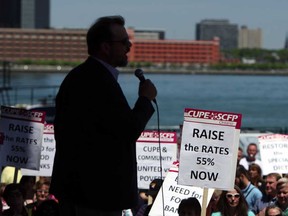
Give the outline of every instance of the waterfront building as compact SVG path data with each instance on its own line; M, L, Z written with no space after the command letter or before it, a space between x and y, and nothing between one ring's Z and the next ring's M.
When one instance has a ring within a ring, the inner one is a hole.
M50 0L0 0L0 28L26 28L45 29L50 28Z
M137 39L148 39L152 40L153 39L160 40L164 40L165 38L165 31L163 30L153 30L149 29L145 30L134 29L134 37Z
M30 29L8 28L0 28L0 61L36 60L77 62L83 61L87 56L86 37L87 29ZM171 64L179 66L202 65L207 65L219 62L220 58L219 42L218 38L214 38L211 40L203 41L187 40L143 39L139 37L135 38L135 30L132 28L128 28L127 30L132 46L128 56L130 62L145 62L159 65L160 66Z
M81 61L85 59L87 55L86 42L86 30L73 30L71 29L67 30L63 29L59 30L53 29L32 29L0 28L0 60L5 61L33 60L58 61L56 60L70 62Z
M247 26L241 26L239 33L238 48L256 48L261 49L262 47L262 32L260 28L254 29L248 29Z
M238 48L238 25L236 24L230 24L228 20L224 19L205 19L196 24L196 40L213 40L214 37L218 37L220 40L220 49L223 50L235 49Z

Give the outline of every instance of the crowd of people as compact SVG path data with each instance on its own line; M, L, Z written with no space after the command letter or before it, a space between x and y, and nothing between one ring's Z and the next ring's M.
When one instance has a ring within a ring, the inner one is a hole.
M1 182L1 192L0 196L1 200L0 210L0 215L7 216L60 216L59 211L58 200L54 195L49 193L50 185L50 177L39 177L37 180L36 176L29 176L23 175L18 182Z
M247 148L247 156L243 156L243 151L240 147L238 150L234 188L229 190L214 190L206 208L206 216L288 216L288 175L280 173L270 173L264 176L262 173L261 161L256 159L259 152L255 143L250 143ZM19 183L11 183L11 178L2 178L2 181L7 181L1 183L0 192L1 201L0 206L0 215L13 216L17 215L22 216L61 216L59 208L58 200L54 195L50 193L50 182L51 178L41 177L38 179L34 176L22 176L20 172ZM133 208L123 209L122 216L148 216L151 209L164 181L163 179L154 179L150 184L147 190L138 190L138 203ZM178 216L200 216L202 207L199 200L194 197L188 197L180 201L177 211Z
M206 216L223 216L227 215L232 216L288 216L288 176L282 173L273 172L263 176L261 164L261 160L256 159L259 152L255 143L250 143L247 148L247 156L243 156L243 149L239 148L238 151L238 158L236 166L235 183L234 190L228 191L221 191L220 199L216 199L216 204L214 204L214 208ZM217 189L213 192L218 194L220 193ZM208 208L211 202L215 202L212 198L208 206Z
M206 216L288 216L288 176L280 173L270 173L264 176L262 174L262 169L259 164L253 162L258 150L248 156L245 160L248 165L247 169L239 163L236 164L235 183L234 188L229 190L214 190L211 198L208 203L206 210ZM1 202L0 207L0 215L12 216L16 215L23 216L60 216L58 201L56 197L49 191L51 177L42 177L28 176L22 175L18 183L1 182L0 191ZM138 204L133 208L123 209L122 216L148 216L152 206L162 186L164 180L160 179L154 179L150 184L148 190L138 190ZM177 210L178 216L201 216L201 203L194 197L188 197L181 200ZM240 161L245 157L238 153L238 161ZM252 144L253 148L256 145Z

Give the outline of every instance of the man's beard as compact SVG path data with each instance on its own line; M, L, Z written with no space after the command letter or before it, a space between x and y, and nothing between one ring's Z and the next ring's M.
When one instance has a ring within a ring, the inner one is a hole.
M252 155L247 156L247 161L252 162L250 161L255 161L256 160L255 156L251 154Z
M244 189L245 187L245 186L242 180L240 180L238 184L239 188Z
M126 60L122 60L124 61L118 62L118 66L121 67L126 67L128 65L128 61Z

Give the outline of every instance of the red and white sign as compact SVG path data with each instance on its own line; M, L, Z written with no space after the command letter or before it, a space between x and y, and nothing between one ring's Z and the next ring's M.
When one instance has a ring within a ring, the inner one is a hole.
M157 131L145 131L141 133L141 134L136 143L137 163L138 187L142 189L149 189L149 185L152 180L157 178L158 179L164 178L168 172L172 164L176 159L177 155L177 136L176 132L165 132L161 131L160 133Z
M31 111L19 108L15 108L3 106L1 106L1 113L0 128L2 136L3 142L1 145L0 153L1 163L2 166L12 166L18 168L26 168L35 170L39 169L40 162L40 158L43 135L45 116L45 112L37 111Z
M288 135L280 134L269 134L267 135L260 136L258 137L259 143L259 149L261 157L263 175L266 175L273 172L276 172L281 174L288 173L288 156L287 158L288 152Z
M179 176L178 183L182 185L191 185L206 188L212 188L226 190L230 189L234 187L234 183L236 168L236 164L242 115L240 114L207 110L203 110L186 108L184 112L184 120L182 132L182 138L180 154Z

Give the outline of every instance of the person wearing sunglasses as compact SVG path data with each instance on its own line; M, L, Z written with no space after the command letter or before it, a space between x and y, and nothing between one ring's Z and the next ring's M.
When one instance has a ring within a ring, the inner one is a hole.
M240 189L237 185L234 185L234 189L228 190L223 190L217 203L217 207L218 211L211 214L211 216L255 216L255 214L250 210L249 209L248 204Z
M43 202L47 200L53 199L54 200L57 202L57 201L52 194L49 193L50 185L50 181L40 180L38 180L35 184L35 198L34 202L27 204L26 207L28 211L29 216L31 215L34 216L35 213L39 205Z
M130 106L119 82L121 71L117 68L127 66L128 62L128 54L132 46L133 38L130 39L125 27L125 19L121 15L98 17L87 31L86 39L87 45L87 58L68 73L62 82L56 97L56 110L54 122L54 132L56 144L56 151L54 160L50 191L59 200L60 216L121 216L123 210L131 209L137 206L138 202L137 167L136 142L156 110L153 105L158 91L150 79L145 79L142 74L141 83L135 78L139 88L135 88L136 101ZM93 187L89 187L89 180L91 172L97 172L93 176ZM114 202L110 202L111 196L117 192L118 199ZM77 52L82 50L74 50Z

